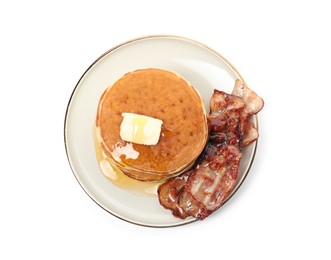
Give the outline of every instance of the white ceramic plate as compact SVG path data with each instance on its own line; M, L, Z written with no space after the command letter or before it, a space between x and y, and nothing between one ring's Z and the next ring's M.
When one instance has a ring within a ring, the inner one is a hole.
M110 213L122 219L135 224L154 227L166 227L179 225L192 222L194 218L181 219L173 217L170 211L166 210L159 204L157 196L153 197L142 195L118 188L105 178L99 168L94 146L93 131L98 103L100 96L107 87L128 72L144 68L161 68L179 73L198 89L204 101L207 111L209 111L209 101L214 89L219 89L231 93L235 80L239 78L243 80L233 66L219 54L203 44L182 37L158 35L139 38L126 42L111 49L96 60L83 75L77 84L73 92L68 105L65 120L65 127L64 131L67 156L73 172L78 181L87 194L99 205ZM234 194L246 177L253 160L257 144L255 143L244 149L237 183L230 197ZM257 127L257 117L253 117L253 122Z

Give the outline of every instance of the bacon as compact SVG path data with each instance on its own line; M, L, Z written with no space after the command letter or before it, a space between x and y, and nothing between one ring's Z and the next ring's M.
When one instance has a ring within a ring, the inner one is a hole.
M245 107L244 101L240 98L221 91L215 90L211 99L210 110L211 115L208 119L211 137L209 141L209 146L207 146L204 158L199 164L188 178L184 188L185 192L192 196L180 197L179 205L186 205L185 198L189 198L189 201L195 201L195 209L191 212L186 211L186 213L199 219L202 219L219 208L231 192L237 178L239 169L239 163L241 156L240 150L241 142L240 124L241 114Z
M219 208L232 190L238 175L240 155L239 148L231 145L224 145L220 150L218 155L214 157L211 161L206 158L205 164L200 167L191 174L185 186L185 191L192 195L193 198L202 205L202 207L211 212L212 212Z
M237 79L235 82L235 85L233 89L232 94L243 99L245 106L241 116L241 132L243 137L242 142L242 146L244 147L248 145L257 140L258 136L258 132L254 125L248 120L251 115L256 114L264 107L264 102L262 98L258 96L255 92L248 88L246 84L241 81Z
M231 94L242 98L245 104L245 107L244 112L248 118L251 115L256 114L263 108L264 104L264 102L262 98L258 96L255 92L248 88L246 84L245 84L241 81L237 79L235 82L235 85Z
M246 118L246 120L241 122L242 139L242 145L243 147L247 146L257 140L259 135L257 130L251 122L249 122Z
M203 206L203 205L198 202L184 189L189 175L184 174L179 176L178 176L171 179L159 186L158 191L158 195L160 204L165 208L171 210L172 214L176 217L184 219L189 216L192 216L196 218L203 219L212 213Z
M180 218L184 219L188 216L183 209L179 206L178 201L179 196L188 178L192 171L188 171L183 174L179 176L177 176L171 179L159 186L158 191L158 196L160 204L165 208L171 210L173 215Z
M190 193L185 190L187 189L183 189L180 195L178 203L178 206L183 209L185 213L187 216L191 216L196 218L202 220L211 214L212 212L204 207L204 205L203 205L196 200L194 198Z
M216 88L210 102L210 112L211 116L216 115L220 116L224 112L226 117L226 112L231 112L235 110L239 111L245 107L245 104L243 99L239 97L232 95L230 95L222 91L216 90Z
M258 133L253 124L248 121L249 116L261 110L263 106L263 100L240 81L236 81L234 91L238 96L228 94L222 91L214 90L210 103L210 115L208 118L208 123L210 131L209 141L205 149L193 167L185 173L169 180L160 186L158 190L159 200L162 206L171 210L174 216L184 218L191 216L201 220L208 216L216 210L225 202L235 185L238 175L240 164L241 152L241 148L255 141L258 137Z

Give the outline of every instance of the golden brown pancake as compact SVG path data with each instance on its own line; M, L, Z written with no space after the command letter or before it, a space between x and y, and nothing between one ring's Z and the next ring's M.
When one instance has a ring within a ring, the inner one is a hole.
M204 148L208 135L208 128L202 99L195 89L184 79L175 73L159 69L142 69L126 74L106 90L100 99L96 123L99 140L106 155L113 160L124 173L133 178L146 181L161 180L175 175L187 168L193 163ZM155 145L141 145L124 141L120 138L120 126L123 119L122 114L124 112L146 115L163 121L159 142Z

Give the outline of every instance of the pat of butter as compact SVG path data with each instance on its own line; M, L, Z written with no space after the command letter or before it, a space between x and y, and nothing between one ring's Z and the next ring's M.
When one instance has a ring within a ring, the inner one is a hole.
M120 137L125 141L132 142L137 144L150 145L154 145L158 143L161 131L161 127L163 123L162 120L156 119L148 116L131 113L122 113L123 119L120 128Z

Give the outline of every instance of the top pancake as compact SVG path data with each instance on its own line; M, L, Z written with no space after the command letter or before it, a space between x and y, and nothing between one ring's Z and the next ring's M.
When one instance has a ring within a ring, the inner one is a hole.
M114 160L121 169L131 177L142 180L157 180L168 177L177 173L191 165L202 151L206 143L208 135L208 130L205 111L201 97L189 83L177 74L159 69L142 69L126 74L105 91L100 99L96 123L101 144L106 155ZM122 141L120 135L120 126L123 119L122 114L124 112L146 115L163 121L159 142L155 145L141 145Z

